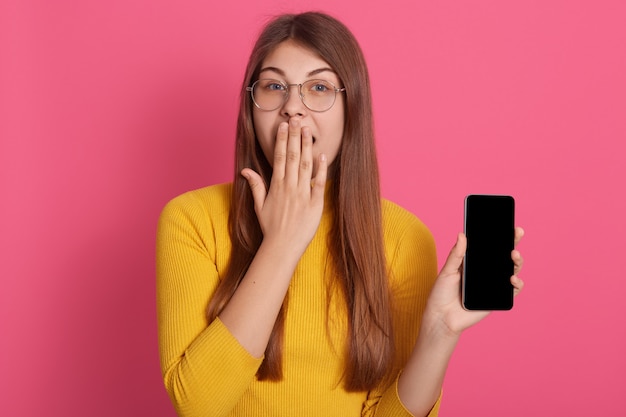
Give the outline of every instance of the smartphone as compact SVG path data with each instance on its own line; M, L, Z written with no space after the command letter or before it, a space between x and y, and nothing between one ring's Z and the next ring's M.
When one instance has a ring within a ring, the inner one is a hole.
M468 310L510 310L513 306L513 287L509 280L514 272L514 264L511 257L511 252L514 248L514 223L515 202L513 196L503 195L484 195L472 194L465 197L464 229L467 239L467 247L463 263L462 284L462 303L464 308Z

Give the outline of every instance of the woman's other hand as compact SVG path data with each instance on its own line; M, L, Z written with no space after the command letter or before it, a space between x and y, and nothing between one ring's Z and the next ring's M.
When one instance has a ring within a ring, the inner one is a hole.
M452 249L434 285L430 295L425 313L424 319L429 321L431 325L435 325L452 336L458 336L465 330L485 318L490 313L486 311L469 311L463 308L461 300L461 278L462 264L467 244L466 236L462 233L458 234L456 243ZM524 261L520 252L515 249L510 253L514 264L514 275L511 276L510 281L514 288L514 296L518 295L524 287L524 283L519 277ZM515 246L519 243L524 235L524 230L520 227L515 227Z

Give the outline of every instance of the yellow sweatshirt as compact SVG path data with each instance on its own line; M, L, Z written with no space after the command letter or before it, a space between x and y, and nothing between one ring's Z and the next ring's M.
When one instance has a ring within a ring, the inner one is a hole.
M351 417L412 416L401 404L397 394L397 381L368 392L345 392L342 381L347 328L345 306L333 297L328 307L324 269L328 254L326 240L331 224L331 211L325 208L318 231L299 262L289 288L289 302L285 323L285 341L283 349L283 380L279 382L258 381L255 376L262 359L251 356L230 333L218 318L209 324L206 317L206 306L229 262L231 247L228 226L231 184L219 184L186 193L168 202L160 217L157 236L157 301L160 359L165 386L180 417L271 417ZM382 205L384 240L393 298L396 341L396 368L398 375L414 346L427 298L437 274L437 264L434 241L428 229L413 214L384 199ZM439 400L429 415L437 416Z

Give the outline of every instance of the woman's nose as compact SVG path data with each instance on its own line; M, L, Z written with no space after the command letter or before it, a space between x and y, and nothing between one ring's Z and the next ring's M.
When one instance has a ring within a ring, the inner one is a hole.
M300 91L300 85L296 84L291 84L287 87L289 91L287 98L284 103L282 110L282 114L288 117L299 116L304 116L306 112L306 107L303 102L301 98Z

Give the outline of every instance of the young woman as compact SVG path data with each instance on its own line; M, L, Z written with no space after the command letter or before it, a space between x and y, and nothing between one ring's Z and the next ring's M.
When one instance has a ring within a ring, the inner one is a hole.
M412 214L380 196L371 111L369 79L364 57L354 37L342 23L322 13L279 16L265 27L253 49L243 83L236 141L236 170L233 182L191 191L170 201L160 217L157 244L157 293L161 365L167 390L180 416L437 416L444 374L461 332L485 317L488 313L464 311L459 300L460 267L465 249L465 237L460 233L441 272L437 275L435 246L429 230ZM524 284L517 276L523 261L518 251L512 251L516 274L510 279L517 294ZM516 240L521 239L522 229L516 229Z

